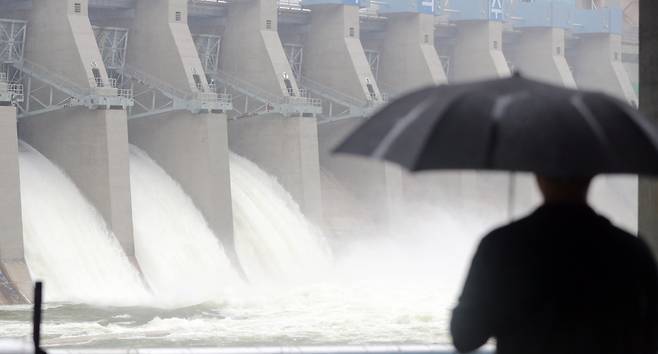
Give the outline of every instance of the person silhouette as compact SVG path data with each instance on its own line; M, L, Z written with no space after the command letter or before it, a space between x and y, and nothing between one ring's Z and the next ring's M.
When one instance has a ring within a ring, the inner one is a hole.
M616 227L588 206L587 199L591 178L562 178L537 176L537 181L544 198L544 204L528 216L491 232L482 239L475 254L460 297L453 311L450 326L454 346L461 353L474 351L493 338L499 354L570 353L586 354L591 353L656 354L658 350L658 267L650 250L643 240Z

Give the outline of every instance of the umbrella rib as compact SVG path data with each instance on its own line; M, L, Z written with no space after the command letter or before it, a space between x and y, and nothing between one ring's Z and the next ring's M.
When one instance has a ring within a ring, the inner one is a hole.
M494 160L496 146L498 142L498 132L499 122L503 119L505 114L511 105L517 101L528 96L528 92L516 92L518 93L509 94L502 96L496 98L491 110L492 126L487 147L485 162L485 167L489 168L493 168L493 158Z
M658 135L653 125L649 122L640 116L638 111L634 109L630 109L627 105L621 102L617 101L616 105L626 113L630 117L632 122L639 128L648 139L651 145L652 145L656 152L658 152Z
M431 97L426 99L419 105L413 109L402 118L396 122L394 126L382 140L373 152L371 156L375 158L383 158L388 152L391 146L400 135L413 123L420 117L425 110L435 103Z

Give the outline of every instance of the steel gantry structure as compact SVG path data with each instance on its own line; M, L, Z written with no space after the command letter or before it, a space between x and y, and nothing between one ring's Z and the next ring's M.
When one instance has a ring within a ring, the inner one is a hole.
M33 114L65 106L80 105L91 107L127 107L133 116L142 116L151 112L184 107L192 111L215 110L233 110L242 115L276 112L284 114L300 114L336 116L366 112L374 103L353 99L304 75L305 49L303 38L308 31L312 11L303 0L277 0L279 31L289 31L298 34L293 40L284 39L283 47L291 68L291 74L298 81L301 91L297 97L273 94L264 90L257 84L226 72L221 62L222 35L217 33L194 33L194 42L211 87L220 93L205 92L192 97L167 87L156 79L125 68L125 58L129 36L128 29L116 27L95 27L94 31L105 65L112 80L106 83L94 83L91 89L83 89L23 58L22 54L27 24L19 20L0 20L0 60L2 64L3 100L9 99L19 107L19 115ZM560 26L570 33L568 41L576 41L581 36L596 33L623 32L626 36L637 35L637 29L621 28L624 14L622 7L602 6L602 2L593 1L578 9L575 0L540 0L529 2L514 0L443 0L408 2L397 0L377 0L373 1L360 1L360 29L363 38L380 37L385 29L389 14L398 11L425 11L433 14L438 34L435 38L435 47L442 47L440 55L443 71L450 75L453 69L450 42L437 43L442 40L441 32L452 33L457 22L464 21L494 20L503 22L506 33L515 33L524 28ZM188 0L188 14L191 28L196 23L224 24L231 2L222 0ZM131 17L137 0L89 0L91 21L109 11L116 17ZM381 54L377 49L366 48L365 53L372 72L382 91L396 93L395 89L380 82ZM31 0L0 0L0 7L9 10L23 10L31 8ZM239 107L233 107L230 93L241 101ZM20 85L25 86L25 93L21 95ZM131 88L138 94L132 95Z

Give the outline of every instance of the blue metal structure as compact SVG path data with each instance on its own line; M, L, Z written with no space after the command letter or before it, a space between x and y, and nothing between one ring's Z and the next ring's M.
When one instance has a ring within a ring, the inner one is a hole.
M622 34L623 30L623 10L617 6L610 7L595 9L575 9L572 14L572 28L574 33L581 34L607 33L612 34Z
M301 2L302 6L306 6L321 5L330 4L359 6L361 8L366 8L370 6L370 0L302 0Z
M575 0L530 0L526 1L494 0L455 0L450 2L448 8L442 8L436 5L435 14L449 14L450 21L512 21L515 28L561 28L571 30L576 34L587 34L600 33L621 34L623 30L623 10L617 5L594 9L583 9L577 8ZM405 12L399 9L417 9L416 1L393 0L386 7L385 12Z
M390 13L416 13L435 14L435 0L389 0L379 6L379 13L383 14Z
M510 10L512 19L515 27L520 28L526 28L531 27L536 28L540 27L559 28L568 29L571 25L570 19L576 5L574 0L535 0L531 2L516 2Z
M441 9L451 14L450 19L453 21L492 21L503 22L505 19L505 0L462 0L460 1L451 1L448 9Z
M508 1L506 10L516 28L560 28L572 30L576 34L608 33L621 34L623 29L623 11L618 5L595 9L586 9L578 8L574 0L547 0L515 1L513 5Z

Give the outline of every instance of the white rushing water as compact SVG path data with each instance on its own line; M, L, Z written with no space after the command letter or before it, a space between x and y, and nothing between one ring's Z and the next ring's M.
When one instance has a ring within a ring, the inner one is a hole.
M106 307L66 304L51 307L45 312L44 343L49 346L130 347L361 344L388 343L448 343L448 318L471 252L479 237L492 224L480 215L469 217L465 207L456 207L452 201L408 205L401 216L386 228L357 216L343 231L339 245L332 253L321 229L305 218L298 205L276 180L250 161L234 154L230 156L235 238L238 257L249 281L237 293L226 294L234 281L239 284L219 242L206 225L203 217L180 187L141 150L131 148L131 182L137 258L156 299L144 307ZM0 337L15 337L29 334L29 311L14 307L0 308ZM482 213L491 213L485 204L477 206Z
M46 285L45 297L49 301L82 302L96 304L131 305L147 303L148 295L137 272L124 254L117 240L107 227L102 217L84 197L71 180L57 167L37 151L22 141L19 145L19 158L25 253L27 263L33 278L43 280Z
M133 218L135 234L135 252L144 275L156 297L166 306L186 306L209 301L221 301L225 295L239 285L239 279L218 239L209 228L203 216L179 185L144 152L131 145L130 152L130 172Z
M232 201L233 205L236 252L248 279L256 284L302 282L314 279L322 279L331 266L331 251L320 229L307 220L302 213L299 206L275 178L269 175L252 162L231 152L230 157Z

